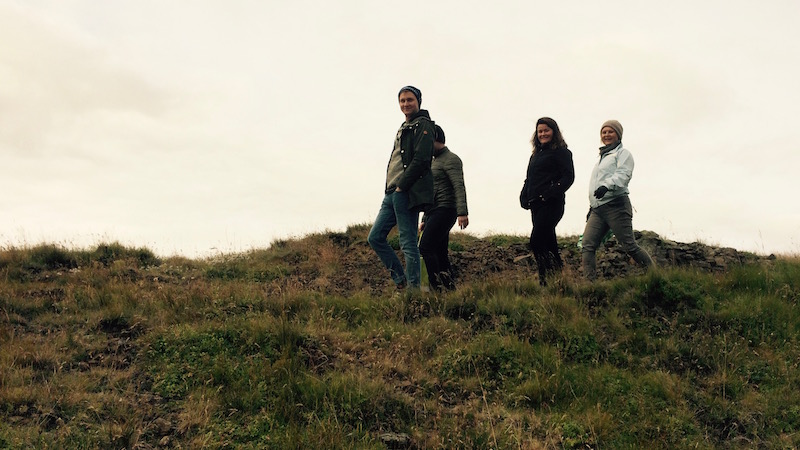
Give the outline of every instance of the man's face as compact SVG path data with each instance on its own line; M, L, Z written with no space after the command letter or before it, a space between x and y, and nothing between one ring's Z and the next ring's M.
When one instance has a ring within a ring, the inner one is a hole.
M400 108L403 113L407 117L419 111L419 104L415 95L409 91L402 91L399 96L399 102Z

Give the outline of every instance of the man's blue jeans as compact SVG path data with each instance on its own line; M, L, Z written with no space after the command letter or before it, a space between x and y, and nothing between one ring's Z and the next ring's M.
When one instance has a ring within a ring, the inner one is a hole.
M368 242L383 263L389 270L393 280L397 285L407 280L410 287L415 288L420 288L420 256L417 241L417 234L419 213L408 210L409 198L408 192L393 192L385 195L377 217L368 237ZM387 235L396 224L398 226L399 238L399 243L405 258L406 266L405 272L396 253L387 242Z

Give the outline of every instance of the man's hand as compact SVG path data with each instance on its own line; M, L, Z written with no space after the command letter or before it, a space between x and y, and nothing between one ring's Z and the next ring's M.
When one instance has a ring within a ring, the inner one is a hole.
M464 229L468 226L469 222L469 220L467 215L462 215L464 216L458 216L457 220L459 228L463 230Z

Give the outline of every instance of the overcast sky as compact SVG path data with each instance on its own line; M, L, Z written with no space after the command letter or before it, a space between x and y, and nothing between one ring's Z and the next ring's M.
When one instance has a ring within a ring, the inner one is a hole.
M697 241L761 253L800 253L800 16L799 0L562 1L326 1L0 0L0 246L22 246L48 242L84 248L105 241L148 247L162 255L206 256L266 247L276 240L373 221L382 198L386 167L397 128L404 119L396 101L399 88L409 83L422 90L422 105L445 130L449 147L463 159L472 234L529 234L531 216L518 205L536 119L548 115L558 122L574 156L576 182L567 194L566 214L556 230L560 236L581 234L588 205L588 178L596 160L601 122L614 117L624 125L623 142L637 161L630 188L635 228L683 242Z

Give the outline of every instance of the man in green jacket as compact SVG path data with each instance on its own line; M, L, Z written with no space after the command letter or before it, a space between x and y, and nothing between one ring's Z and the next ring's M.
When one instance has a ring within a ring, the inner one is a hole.
M449 232L457 221L460 229L465 229L469 223L462 160L445 146L445 133L439 125L435 125L434 159L432 166L435 187L434 206L424 214L420 228L423 232L419 245L420 252L425 262L431 289L435 291L454 290L455 286L448 255Z
M434 185L431 169L434 135L434 124L426 110L421 110L421 91L413 86L405 86L399 91L398 98L400 108L405 116L405 120L397 132L392 153L388 164L384 196L378 215L368 237L368 241L370 245L387 268L398 290L402 290L408 287L420 289L420 256L417 241L417 228L420 212L426 209L433 203ZM397 224L400 246L405 258L406 266L405 271L397 255L387 241L388 233Z

